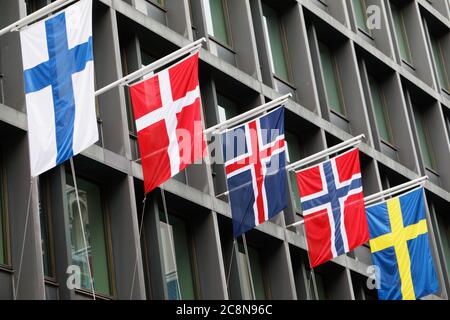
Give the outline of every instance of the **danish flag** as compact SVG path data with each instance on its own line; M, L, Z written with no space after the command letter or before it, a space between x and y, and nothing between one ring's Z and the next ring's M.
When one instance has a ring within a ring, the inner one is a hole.
M149 192L184 169L189 165L203 158L206 148L201 119L201 109L200 92L198 78L198 53L195 53L168 68L163 70L151 77L130 87L131 96L134 112L143 172L145 193Z
M369 240L369 235L364 202L358 149L354 148L346 153L317 165L300 171L296 173L300 193L311 267L315 267L333 258L348 252L363 244Z

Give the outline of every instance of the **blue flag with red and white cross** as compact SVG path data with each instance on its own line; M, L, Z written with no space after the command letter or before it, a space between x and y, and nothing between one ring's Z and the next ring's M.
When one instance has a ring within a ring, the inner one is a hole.
M280 107L241 126L228 130L222 134L223 151L229 196L232 214L234 236L236 237L269 220L287 207L287 193L286 154L284 132L284 107Z

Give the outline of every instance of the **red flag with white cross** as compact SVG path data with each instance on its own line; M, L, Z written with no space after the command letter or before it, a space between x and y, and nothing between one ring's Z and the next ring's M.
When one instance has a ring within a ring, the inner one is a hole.
M201 119L201 104L198 77L198 53L195 53L143 81L131 86L130 90L137 132L143 172L145 193L149 192L184 169L189 165L202 159L205 153L206 147Z

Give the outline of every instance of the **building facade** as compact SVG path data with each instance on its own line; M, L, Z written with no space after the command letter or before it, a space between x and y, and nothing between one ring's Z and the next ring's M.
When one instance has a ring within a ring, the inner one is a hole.
M362 133L367 137L360 147L364 194L368 195L425 175L431 179L426 186L427 214L430 242L441 291L430 299L448 299L450 282L450 0L94 0L93 31L96 88L100 88L201 37L208 39L200 53L199 75L205 128L290 92L294 97L287 103L285 123L289 162L293 162ZM87 236L89 258L98 299L377 299L376 291L370 289L373 274L369 245L310 270L303 227L285 228L290 224L303 218L295 178L290 175L288 208L273 220L254 229L233 246L232 226L223 165L205 163L191 166L148 195L144 203L142 173L128 87L118 87L96 98L100 142L74 158L82 215L80 222L74 188L74 180L68 163L41 175L38 180L30 180L26 113L19 34L13 32L0 37L0 299L92 299L82 229ZM0 0L0 29L47 4L50 0ZM72 288L74 271L79 276L80 288Z

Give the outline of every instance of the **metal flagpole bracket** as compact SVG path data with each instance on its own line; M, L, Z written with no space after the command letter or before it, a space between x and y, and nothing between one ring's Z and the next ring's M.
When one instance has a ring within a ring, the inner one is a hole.
M378 201L379 201L383 198L387 197L391 197L418 186L423 185L428 181L429 177L427 175L422 177L418 178L400 185L390 188L368 196L364 198L364 202L366 206ZM305 223L303 219L287 226L285 228L296 227Z
M100 89L95 92L95 96L100 95L118 86L128 85L135 80L146 75L154 70L162 67L168 64L174 60L179 58L194 51L199 49L206 40L203 36L202 38L195 41L185 46L154 62L136 71L131 73L124 77Z
M264 112L274 107L276 107L282 104L292 97L292 93L289 93L273 100L260 106L246 112L223 122L207 129L203 131L205 135L221 133L222 131L227 129L240 123Z
M428 176L425 176L418 178L400 185L396 186L386 190L381 191L372 195L370 195L364 198L365 204L366 205L368 205L381 200L383 198L401 193L407 190L415 187L420 185L424 185L428 180L429 178Z
M36 20L37 20L53 12L58 10L63 7L78 0L58 0L54 2L21 19L15 22L0 30L0 36L10 32L17 31Z
M302 167L322 158L326 157L332 154L345 150L345 149L359 145L366 135L361 134L334 146L324 150L305 158L285 167L289 171L294 171L301 167Z

